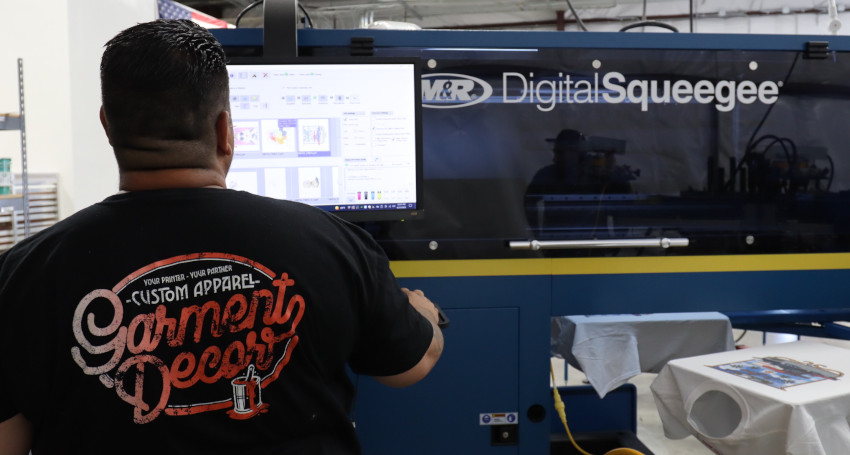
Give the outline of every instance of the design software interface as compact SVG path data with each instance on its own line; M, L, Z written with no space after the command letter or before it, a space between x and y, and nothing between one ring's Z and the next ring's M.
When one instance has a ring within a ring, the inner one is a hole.
M227 181L229 188L277 198L298 201L333 211L416 209L416 104L420 95L414 91L414 65L405 63L353 64L298 63L294 64L273 64L229 65L231 98L235 146L234 159Z

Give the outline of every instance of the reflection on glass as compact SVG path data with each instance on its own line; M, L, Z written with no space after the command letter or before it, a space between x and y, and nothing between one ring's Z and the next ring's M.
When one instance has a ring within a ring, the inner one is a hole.
M610 194L627 194L632 192L630 182L639 176L640 171L631 169L629 165L616 165L616 155L625 153L625 141L605 138L588 138L577 130L563 129L554 137L545 140L552 144L552 163L545 166L535 173L525 193L525 211L529 226L536 237L574 237L567 229L571 228L590 239L596 236L602 214L600 203ZM571 209L584 202L591 202L587 210L576 211Z

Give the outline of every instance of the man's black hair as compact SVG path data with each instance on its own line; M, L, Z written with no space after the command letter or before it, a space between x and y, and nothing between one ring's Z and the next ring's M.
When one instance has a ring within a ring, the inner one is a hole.
M229 108L228 76L223 48L210 32L189 20L158 20L136 25L121 32L106 44L101 63L102 100L113 147L117 149L132 147L138 138L147 138L182 141L191 141L201 139L213 131L218 113Z

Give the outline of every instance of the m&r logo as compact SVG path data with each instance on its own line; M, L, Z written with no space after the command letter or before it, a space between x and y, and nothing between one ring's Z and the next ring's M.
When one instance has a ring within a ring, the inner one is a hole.
M486 100L492 95L493 89L491 85L482 79L466 75L453 73L435 73L422 76L422 106L429 108L459 108L477 104Z

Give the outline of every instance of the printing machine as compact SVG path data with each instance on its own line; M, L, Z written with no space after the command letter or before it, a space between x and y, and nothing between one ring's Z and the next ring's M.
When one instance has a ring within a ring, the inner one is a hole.
M847 284L850 278L850 136L846 115L850 102L850 38L836 36L699 35L680 33L593 33L571 32L325 30L296 27L291 4L275 17L278 2L269 2L265 28L214 31L230 55L283 54L300 58L343 56L412 57L422 61L425 216L420 220L363 223L385 249L402 286L423 289L450 317L444 356L429 377L409 389L388 389L367 378L355 378L359 393L352 414L366 453L540 454L550 451L553 413L549 377L551 317L564 315L708 311L725 312L735 327L848 337L837 321L848 320ZM618 412L590 415L597 404L578 394L564 397L575 431L631 430L629 398ZM562 130L577 132L568 170L558 169L554 147ZM550 183L532 186L536 174Z

